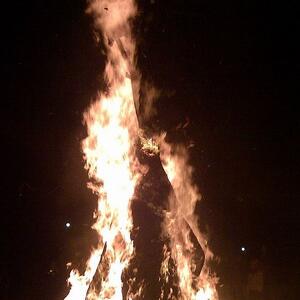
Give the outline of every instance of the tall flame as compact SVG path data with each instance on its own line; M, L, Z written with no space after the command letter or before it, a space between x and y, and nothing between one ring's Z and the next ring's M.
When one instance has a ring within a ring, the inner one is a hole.
M185 148L178 146L173 146L167 143L164 138L160 138L160 144L161 150L160 155L164 169L173 188L174 194L169 195L169 209L165 217L164 228L165 234L170 238L170 254L176 265L180 295L180 299L185 300L217 300L218 296L215 288L217 281L216 277L210 273L208 265L209 260L213 258L213 254L209 249L203 234L199 231L197 219L194 212L197 201L201 198L197 188L193 183L192 178L193 169L188 163L188 154ZM194 275L195 271L200 263L197 259L197 252L199 249L195 248L195 242L192 238L192 234L204 253L202 268L198 275Z
M91 1L87 12L94 15L96 28L102 28L107 47L107 62L105 70L105 75L109 90L107 94L100 94L96 101L83 116L87 127L88 136L83 142L83 150L89 175L92 181L89 186L98 196L97 220L93 227L98 233L99 243L97 248L88 260L85 273L80 276L78 271L72 271L69 280L72 287L66 299L85 299L87 294L88 299L122 299L122 272L128 265L134 250L130 234L132 227L132 219L130 205L139 176L137 169L137 161L134 155L134 146L138 133L138 122L135 110L130 76L134 49L134 44L130 36L129 19L135 15L136 9L133 1ZM93 278L100 262L104 257L104 251L105 255L101 277L101 288L99 292L92 284ZM118 42L121 41L126 47L126 57L122 52Z
M92 228L98 233L98 245L92 252L86 264L86 271L82 274L77 270L72 270L68 281L71 287L65 300L105 299L123 300L122 293L124 272L129 265L134 254L134 246L131 236L133 225L131 205L136 187L142 175L141 166L136 156L136 146L138 139L143 144L142 150L154 155L161 149L161 157L165 171L175 192L169 198L169 211L165 213L165 220L163 226L163 230L168 237L169 244L164 247L164 260L161 266L162 280L167 280L168 268L167 260L172 259L175 263L178 280L179 299L186 300L216 300L215 283L208 270L207 261L212 255L207 246L205 240L198 229L197 220L194 215L195 205L199 198L199 194L191 179L192 169L187 164L187 153L181 148L173 148L162 139L156 143L154 139L140 138L139 120L137 114L139 104L136 100L139 82L134 62L135 52L135 42L131 35L130 20L136 15L137 9L133 0L90 0L87 12L93 15L96 29L102 32L107 54L107 61L104 74L108 86L106 93L100 93L97 99L84 114L84 120L87 127L88 136L82 144L86 166L90 179L88 186L98 197L98 207L95 215L96 221ZM190 236L191 231L206 255L201 273L197 277L193 272L197 264L194 260L196 250ZM131 292L130 286L125 299L140 299L142 291L142 282L137 292ZM167 299L174 299L171 292ZM132 282L136 279L130 278L127 283Z

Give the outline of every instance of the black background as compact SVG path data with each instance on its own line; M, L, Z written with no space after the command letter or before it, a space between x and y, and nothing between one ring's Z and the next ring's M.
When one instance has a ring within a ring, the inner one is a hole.
M197 208L202 228L209 233L212 249L221 259L221 264L216 267L223 283L233 276L235 263L240 259L247 262L250 257L263 255L263 263L270 274L270 284L282 300L289 290L289 299L296 299L297 278L299 274L299 230L298 145L299 115L297 108L299 68L298 28L299 22L295 2L283 3L252 1L144 1L139 4L140 15L135 25L139 51L139 63L144 79L153 83L161 92L156 107L158 112L154 122L160 129L168 131L170 140L188 144L192 140L195 145L191 150L191 162L195 169L195 180L202 194L202 201ZM103 84L101 76L105 59L93 37L92 20L84 13L86 6L84 0L60 1L26 1L11 4L3 10L3 53L2 60L4 84L1 108L2 165L0 189L3 231L1 245L1 293L8 299L62 299L66 291L66 261L83 262L95 237L90 231L95 199L86 187L87 177L84 170L80 142L86 135L81 115ZM188 128L176 130L177 124L189 122ZM240 253L241 246L246 246L246 253ZM64 224L69 221L71 226L68 230Z

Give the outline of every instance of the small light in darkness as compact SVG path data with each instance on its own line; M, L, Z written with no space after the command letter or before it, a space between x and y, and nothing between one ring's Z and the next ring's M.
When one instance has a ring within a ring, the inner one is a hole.
M68 221L65 225L68 229L71 225Z
M241 251L244 252L246 251L245 247L241 247Z

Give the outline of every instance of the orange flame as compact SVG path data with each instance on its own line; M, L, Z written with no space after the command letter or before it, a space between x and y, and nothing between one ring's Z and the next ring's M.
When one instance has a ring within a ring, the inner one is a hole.
M99 245L88 260L85 273L80 276L78 271L72 271L69 280L71 289L66 299L85 299L87 294L88 299L122 299L122 283L121 276L123 271L128 265L134 250L130 234L132 227L132 219L130 205L139 176L137 169L138 162L133 154L135 141L138 136L138 123L134 105L131 81L129 77L134 48L134 44L129 37L123 35L130 34L128 21L135 13L135 7L133 1L91 1L88 12L94 15L96 27L100 26L106 35L108 61L105 70L105 75L109 88L108 95L101 94L97 100L84 115L84 119L87 126L88 136L83 142L83 150L89 175L93 182L88 185L99 197L96 222L93 227L98 232L99 240ZM105 262L106 268L102 269L103 273L100 292L90 286L101 259L103 251L105 251ZM127 58L123 54L115 39L122 40L122 44L126 45Z
M172 259L176 266L176 273L180 274L178 284L180 299L185 300L217 300L214 278L210 275L207 262L212 256L205 240L198 229L197 220L194 214L195 205L199 198L199 194L196 187L192 183L192 169L187 163L187 152L182 148L173 148L160 137L157 144L153 138L148 139L140 137L139 121L136 114L139 105L136 101L139 88L139 78L138 73L134 67L135 43L131 36L130 19L136 15L137 9L133 0L90 0L87 12L94 16L96 29L102 32L107 52L107 61L104 75L108 86L108 93L102 93L83 116L87 128L88 135L82 144L86 166L91 182L87 185L98 197L98 207L95 215L96 221L92 228L97 231L99 241L96 249L92 251L91 255L87 262L84 274L80 274L78 270L72 270L68 282L71 287L65 300L103 299L123 300L122 289L123 285L122 276L134 254L134 246L130 236L133 226L131 204L135 189L142 175L142 168L135 154L136 143L138 138L142 144L142 150L149 155L157 155L161 149L160 154L165 171L174 190L174 195L169 196L169 210L165 215L163 230L169 238L169 244L164 247L164 260L161 266L161 279L165 281L169 280L168 260ZM190 232L193 233L205 254L204 264L201 273L196 276L192 271L197 267L194 258L196 250L190 238ZM131 292L130 283L136 280L132 277L129 281L129 291L125 298L130 300L142 298L143 282L139 283L139 289L135 292ZM95 275L98 269L101 274L97 279L100 283L100 288L96 288ZM168 299L174 299L171 289ZM136 80L132 81L133 76Z
M214 257L212 253L207 246L207 242L199 230L197 219L194 213L196 203L201 197L196 186L192 182L192 177L193 169L188 163L188 154L185 148L177 146L173 147L164 140L164 135L159 139L161 151L160 154L164 169L173 188L174 194L169 196L169 212L166 213L164 228L165 234L169 237L170 241L171 256L176 265L179 282L180 299L185 300L217 300L218 296L215 288L217 281L214 275L210 274L207 263ZM197 242L201 247L204 254L204 259L202 268L200 274L197 276L193 274L199 262L195 261L196 251L194 244L191 238L192 233L195 237Z

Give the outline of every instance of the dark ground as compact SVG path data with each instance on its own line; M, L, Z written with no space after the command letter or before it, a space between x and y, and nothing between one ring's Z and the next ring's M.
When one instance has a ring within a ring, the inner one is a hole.
M197 208L201 221L201 226L209 232L212 250L222 259L216 270L220 273L223 295L236 282L246 276L248 260L252 257L261 257L267 276L268 289L275 295L272 299L297 299L297 284L299 277L299 143L299 114L297 110L299 69L299 21L295 1L276 3L255 1L167 1L142 2L142 13L136 27L139 43L139 63L145 78L163 92L157 104L158 113L155 122L160 128L168 130L170 140L184 142L194 141L195 147L191 149L191 162L195 167L195 179L204 198ZM105 59L93 41L91 21L84 13L85 1L31 1L15 2L3 11L3 64L4 93L2 93L1 128L3 166L0 188L2 197L1 292L3 299L63 299L67 272L64 264L71 260L75 262L84 261L83 254L87 257L93 235L89 230L95 200L86 187L87 179L80 150L80 140L86 135L81 122L83 112L102 83L100 78ZM190 123L185 130L174 130L179 123L184 123L188 118ZM68 220L72 224L68 230L64 225ZM241 246L246 246L246 252L241 254Z

